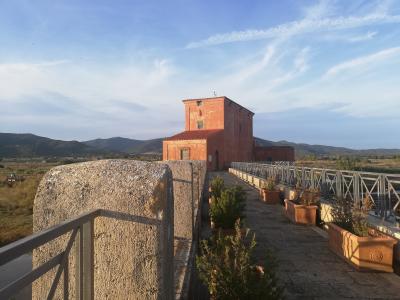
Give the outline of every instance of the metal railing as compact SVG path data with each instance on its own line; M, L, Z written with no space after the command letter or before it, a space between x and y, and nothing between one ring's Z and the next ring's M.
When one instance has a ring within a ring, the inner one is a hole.
M284 166L294 166L295 164L295 162L293 161L260 161L256 163L271 165Z
M330 200L336 197L347 197L359 203L363 203L364 198L369 197L373 204L373 212L375 216L378 216L390 222L400 222L400 174L391 174L341 170L290 166L291 165L274 165L257 163L231 162L232 168L263 178L274 177L282 184L289 186L293 186L300 185L302 189L318 189L324 199Z
M69 282L68 275L69 255L74 244L76 257L75 270L76 299L93 299L93 233L94 219L102 214L104 210L98 209L90 211L75 218L71 219L0 248L0 265L7 263L26 253L30 252L37 248L66 234L70 234L68 241L64 250L26 274L4 287L0 287L0 299L8 299L26 286L31 284L50 270L58 266L57 270L49 291L47 299L53 299L62 274L63 276L63 295L64 299L68 299Z

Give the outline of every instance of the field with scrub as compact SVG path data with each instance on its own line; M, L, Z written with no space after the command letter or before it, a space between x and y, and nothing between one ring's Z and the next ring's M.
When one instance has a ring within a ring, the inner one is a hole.
M355 170L360 171L381 173L400 174L400 157L379 158L359 157L350 157L332 158L318 159L314 157L305 157L296 161L296 166L312 167L317 168L339 169L342 170Z
M62 158L46 161L39 159L28 159L22 160L16 159L0 160L0 247L26 236L32 233L32 217L33 203L37 188L44 174L54 166L98 159L95 157L89 158L80 158L76 159L66 158ZM117 155L110 158L117 158L150 161L160 160L160 155L150 154L144 154L140 155L135 155L118 157ZM10 185L6 181L11 174L14 174L17 180Z
M39 182L48 169L60 163L32 162L4 161L0 161L0 246L2 246L32 233L32 214L33 202ZM11 174L15 174L18 180L9 185L6 180Z

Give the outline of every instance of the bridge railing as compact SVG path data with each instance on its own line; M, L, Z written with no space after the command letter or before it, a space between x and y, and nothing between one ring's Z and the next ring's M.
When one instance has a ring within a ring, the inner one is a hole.
M61 275L63 275L63 293L64 299L68 299L68 264L69 266L68 257L74 245L77 259L75 265L75 277L76 275L75 287L78 299L93 299L93 233L94 219L103 214L102 210L98 209L90 211L75 218L66 221L0 248L0 265L6 264L24 254L31 252L35 249L48 243L64 235L69 234L69 239L64 250L51 258L31 271L4 287L0 291L0 299L8 299L25 287L29 285L52 269L58 266L57 270L49 291L47 299L52 299L56 291Z
M320 190L322 198L330 200L336 197L347 197L362 204L365 198L369 197L373 204L373 214L382 218L390 222L400 222L400 174L395 174L377 173L357 171L339 170L319 168L299 167L284 164L274 165L263 163L256 163L235 162L231 163L232 168L263 178L274 177L282 184L293 187L299 185L304 189L314 188Z

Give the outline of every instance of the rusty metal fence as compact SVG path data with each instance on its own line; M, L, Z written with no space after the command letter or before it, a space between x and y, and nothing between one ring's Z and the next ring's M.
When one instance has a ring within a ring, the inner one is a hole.
M369 197L373 204L373 214L390 222L400 222L400 174L391 174L329 169L317 168L299 167L284 164L276 165L256 163L232 162L231 167L237 170L251 174L261 178L275 177L281 184L293 187L297 185L304 189L319 189L322 197L328 201L338 197L347 197L353 200L362 203L365 198Z

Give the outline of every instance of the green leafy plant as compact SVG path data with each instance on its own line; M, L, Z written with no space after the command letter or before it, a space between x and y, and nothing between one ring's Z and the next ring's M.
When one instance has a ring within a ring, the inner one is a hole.
M269 191L271 191L275 190L276 185L275 182L275 178L273 177L268 177L266 182L264 182L263 187L265 189Z
M331 215L334 223L347 230L350 231L352 230L352 211L351 213L352 205L352 201L350 197L337 197L333 203L331 211Z
M319 200L318 198L319 196L320 190L317 188L310 188L300 194L299 201L301 204L309 206L310 205L314 205L318 204Z
M352 221L353 231L356 235L361 236L368 236L369 230L369 228L367 220L368 214L372 207L372 202L371 198L368 196L363 200L365 201L356 201L356 202L353 207L352 214Z
M358 158L348 157L341 157L336 161L336 165L338 169L345 170L359 170L360 168L360 161Z
M225 188L224 184L224 180L219 176L218 176L214 178L213 178L210 184L211 192L211 197L215 198L216 199L220 198L222 192Z
M249 231L243 236L240 229L240 220L237 220L235 227L235 236L224 236L220 234L214 236L211 242L206 241L202 241L201 245L202 255L196 257L196 264L199 274L200 279L208 288L212 299L282 299L283 295L283 291L282 287L278 286L278 280L276 276L276 260L272 257L270 253L267 254L264 267L257 266L252 263L252 253L256 244L254 234L249 240L248 235Z
M215 201L212 202L210 206L210 215L212 220L217 228L230 229L234 228L235 221L238 219L243 219L244 217L243 213L245 206L245 193L240 186L234 186L234 187L223 190L220 197Z
M332 207L331 213L334 223L338 225L344 229L357 235L362 237L364 236L368 236L369 228L367 220L368 213L372 206L372 201L369 196L365 198L364 201L359 200L354 203L350 197L338 197L334 203Z

